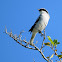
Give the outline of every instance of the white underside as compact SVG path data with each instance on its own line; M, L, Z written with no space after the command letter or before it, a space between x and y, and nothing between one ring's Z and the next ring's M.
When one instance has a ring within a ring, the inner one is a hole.
M41 14L41 15L39 20L36 24L32 32L32 36L30 42L32 45L33 43L33 41L35 36L38 31L39 33L39 29L41 32L44 28L45 30L45 28L47 25L50 17L49 14L48 14L44 12L39 14Z
M47 26L49 19L49 15L47 14L42 14L40 17L40 21L39 19L38 24L37 22L32 32L38 32L40 30L41 32L44 28L45 30L46 25Z

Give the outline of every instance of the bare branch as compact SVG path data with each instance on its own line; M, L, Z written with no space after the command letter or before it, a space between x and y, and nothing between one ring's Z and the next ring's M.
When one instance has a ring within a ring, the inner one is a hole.
M26 48L39 51L43 58L48 62L51 62L49 61L53 62L50 60L46 57L45 56L42 51L43 46L44 44L45 36L44 37L41 49L40 50L37 46L33 45L29 45L31 44L25 40L27 39L23 40L21 40L22 36L22 34L21 36L22 32L20 32L19 36L13 35L11 30L10 34L8 31L7 33L7 28L4 29L6 29L5 32L7 34L17 42L17 43ZM45 30L44 33L45 34ZM23 45L23 43L24 43L24 44ZM32 46L34 47L31 47ZM34 60L34 62L35 62L35 61Z

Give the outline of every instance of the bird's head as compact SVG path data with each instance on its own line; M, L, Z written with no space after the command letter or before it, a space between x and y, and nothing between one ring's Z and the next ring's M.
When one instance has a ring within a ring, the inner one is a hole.
M42 8L40 9L38 9L41 15L43 13L48 13L48 11L46 9Z

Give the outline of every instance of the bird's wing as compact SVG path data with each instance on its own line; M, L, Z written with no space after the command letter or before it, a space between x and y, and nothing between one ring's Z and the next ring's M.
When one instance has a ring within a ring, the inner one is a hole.
M39 20L40 19L40 15L34 24L29 31L31 31L32 32L35 26Z

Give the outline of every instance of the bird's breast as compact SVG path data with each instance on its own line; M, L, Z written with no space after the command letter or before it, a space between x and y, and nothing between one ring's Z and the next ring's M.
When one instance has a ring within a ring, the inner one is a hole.
M49 17L44 15L45 16L40 16L40 20L38 22L35 27L36 31L37 30L43 31L41 30L45 29L46 25L47 26L49 19Z

